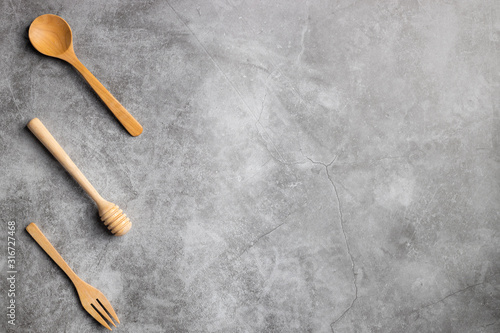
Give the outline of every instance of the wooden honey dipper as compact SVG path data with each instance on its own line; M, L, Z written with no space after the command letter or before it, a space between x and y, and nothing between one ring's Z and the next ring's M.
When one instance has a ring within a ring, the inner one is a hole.
M51 153L59 162L71 175L95 202L98 207L100 217L108 229L116 236L121 236L127 233L130 229L132 225L129 219L118 206L103 199L55 139L43 124L38 118L34 118L29 122L27 126L30 130L38 139Z

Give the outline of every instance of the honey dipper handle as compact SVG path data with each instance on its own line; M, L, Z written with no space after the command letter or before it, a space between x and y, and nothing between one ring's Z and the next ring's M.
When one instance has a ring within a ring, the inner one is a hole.
M51 258L68 276L75 285L80 279L69 266L45 236L35 223L30 223L26 228L27 231L38 244Z
M141 134L143 130L141 125L96 78L75 56L74 58L67 60L77 69L112 112L118 120L132 136L137 136Z
M51 153L59 162L71 175L97 204L97 205L101 204L104 200L95 189L59 144L43 124L38 118L34 118L29 122L27 126L30 130L38 139Z

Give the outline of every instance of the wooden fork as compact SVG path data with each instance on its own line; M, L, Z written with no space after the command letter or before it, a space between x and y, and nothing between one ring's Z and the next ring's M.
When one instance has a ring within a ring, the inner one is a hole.
M78 293L81 302L86 311L95 319L104 326L110 330L112 330L103 317L116 327L116 326L109 316L108 312L119 324L120 322L114 310L109 302L102 292L81 280L68 265L57 251L52 245L35 223L30 223L26 228L27 231L42 248L52 259L67 275L74 285Z

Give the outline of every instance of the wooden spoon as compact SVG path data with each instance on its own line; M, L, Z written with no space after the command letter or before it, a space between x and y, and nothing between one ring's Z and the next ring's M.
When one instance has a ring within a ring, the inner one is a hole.
M61 59L69 63L78 70L129 133L133 136L137 136L142 133L143 129L139 123L111 94L78 59L73 49L72 32L68 23L62 18L56 15L50 14L46 14L38 17L31 23L29 30L29 38L33 46L41 53L45 55Z

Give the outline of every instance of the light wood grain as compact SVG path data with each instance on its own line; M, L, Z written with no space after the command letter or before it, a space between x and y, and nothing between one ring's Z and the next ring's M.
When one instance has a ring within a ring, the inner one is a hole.
M71 29L68 23L58 15L46 14L38 17L31 24L29 30L29 38L33 46L40 52L45 55L58 58L66 61L77 69L111 111L119 121L132 136L137 136L141 134L143 130L141 125L95 77L79 60L74 52Z
M30 223L26 228L27 231L39 245L50 257L66 274L70 279L76 288L82 305L91 316L104 326L110 330L111 329L106 320L116 327L113 321L109 316L108 312L119 324L120 322L112 306L102 292L80 279L70 267L45 236L35 223Z
M101 219L109 230L116 236L121 236L128 232L131 227L131 223L128 218L118 206L104 199L96 190L79 169L55 139L43 124L38 118L34 118L27 125L30 130L79 184L92 199L94 200L98 207Z

